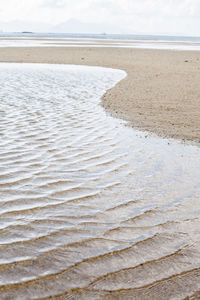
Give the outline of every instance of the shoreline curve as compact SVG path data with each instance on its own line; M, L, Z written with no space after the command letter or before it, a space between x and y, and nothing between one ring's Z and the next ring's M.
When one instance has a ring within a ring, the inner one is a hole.
M41 63L68 64L107 67L125 71L128 75L102 96L102 104L105 109L115 117L126 120L135 129L154 133L159 136L169 138L173 138L185 141L194 142L199 145L200 141L200 89L199 85L200 79L200 52L196 51L184 51L162 50L123 48L112 48L72 47L68 48L60 47L2 47L0 50L0 62Z

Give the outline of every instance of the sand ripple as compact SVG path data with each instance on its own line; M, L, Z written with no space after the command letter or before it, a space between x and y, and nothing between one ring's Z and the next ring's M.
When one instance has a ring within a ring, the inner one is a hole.
M0 225L0 299L83 299L182 299L195 297L200 289L200 232L199 228L200 164L200 152L198 148L154 138L145 138L145 134L133 131L105 114L98 102L102 94L124 76L124 72L106 69L68 66L1 64L0 73Z

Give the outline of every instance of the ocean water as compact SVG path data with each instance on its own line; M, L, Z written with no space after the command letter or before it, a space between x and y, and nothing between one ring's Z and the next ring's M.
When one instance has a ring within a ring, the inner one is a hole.
M152 137L127 127L125 123L109 116L100 105L100 97L126 75L124 71L93 67L58 65L22 64L0 64L0 251L0 299L69 299L163 299L182 299L200 290L200 182L200 149L194 146L183 145L175 141Z
M84 46L97 47L115 47L136 48L159 49L184 50L193 50L200 51L200 37L175 36L155 35L143 35L101 34L75 34L53 33L33 33L29 32L25 33L6 33L0 32L0 47L21 46L23 47L28 46L43 46L70 47L79 46L86 47Z
M200 42L200 37L196 36L181 36L159 35L147 35L125 34L108 34L104 33L100 34L84 34L56 33L48 33L20 32L0 32L0 37L14 37L21 38L19 37L46 38L76 38L81 39L79 38L94 39L102 39L107 40L105 39L129 40L133 40L154 41L159 41L178 42Z

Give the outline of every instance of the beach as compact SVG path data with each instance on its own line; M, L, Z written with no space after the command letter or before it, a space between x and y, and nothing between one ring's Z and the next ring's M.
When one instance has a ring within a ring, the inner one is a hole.
M27 48L19 47L9 48L0 48L0 62L25 62L63 64L73 64L93 66L100 66L123 70L127 72L127 77L110 90L106 92L102 99L102 104L109 112L118 117L127 120L131 126L137 129L155 133L160 136L180 139L184 141L193 141L199 143L200 139L200 120L199 116L200 90L199 86L200 74L200 52L196 51L179 51L123 48L63 47L33 47Z
M200 242L199 221L200 175L199 66L200 52L101 47L46 47L14 47L0 48L0 117L0 281L0 298L21 300L42 299L109 300L113 299L158 300L198 300L200 288Z

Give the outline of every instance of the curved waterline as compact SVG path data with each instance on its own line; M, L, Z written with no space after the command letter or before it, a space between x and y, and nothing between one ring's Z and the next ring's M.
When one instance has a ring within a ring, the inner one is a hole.
M47 299L51 297L58 299L164 299L182 299L197 292L200 288L199 237L200 149L193 146L185 146L173 141L155 138L145 138L145 133L136 132L125 126L122 121L117 120L106 114L100 104L100 97L126 75L124 71L93 67L31 64L1 64L0 75L0 200L0 299Z

